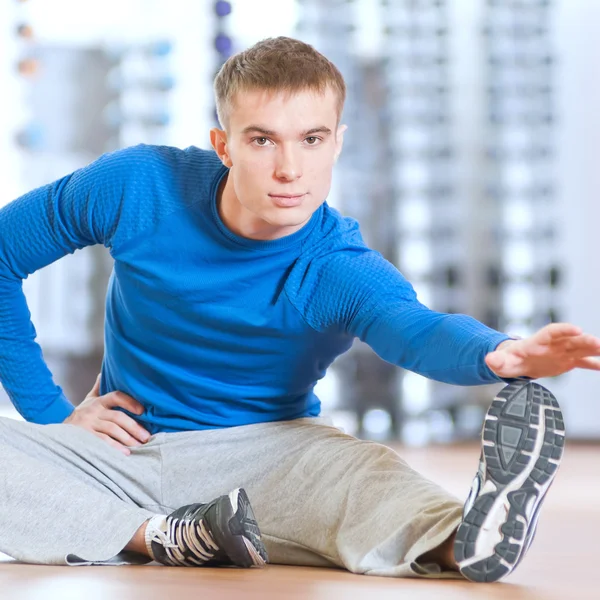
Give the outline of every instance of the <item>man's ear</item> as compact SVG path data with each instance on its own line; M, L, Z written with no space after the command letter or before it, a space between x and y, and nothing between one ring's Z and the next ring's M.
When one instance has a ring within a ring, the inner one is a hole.
M210 131L210 138L211 144L218 156L226 167L231 168L232 164L231 158L228 151L227 142L227 131L216 128L212 128Z
M344 137L344 132L348 129L347 125L340 125L336 133L336 148L334 156L334 162L336 162L342 150Z

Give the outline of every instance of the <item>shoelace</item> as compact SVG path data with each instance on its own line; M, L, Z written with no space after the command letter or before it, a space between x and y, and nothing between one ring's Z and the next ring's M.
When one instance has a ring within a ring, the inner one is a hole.
M156 531L153 539L161 544L165 548L168 558L177 564L182 565L191 563L200 565L212 559L219 548L205 526L203 520L196 522L189 520L174 519L167 516L167 532ZM192 553L193 557L184 555L186 550Z
M177 547L177 544L174 544L169 538L166 533L159 529L155 529L153 533L152 539L151 541L159 543L166 548L173 548Z

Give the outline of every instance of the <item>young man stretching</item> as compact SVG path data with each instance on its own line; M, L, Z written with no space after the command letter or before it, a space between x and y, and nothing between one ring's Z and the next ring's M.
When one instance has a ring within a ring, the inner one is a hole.
M274 563L344 567L355 573L404 576L464 576L475 581L495 581L512 570L525 554L535 531L539 508L563 453L564 431L560 410L551 393L529 379L555 375L578 367L599 370L600 340L569 324L550 324L526 340L512 340L469 317L436 313L419 303L412 287L394 267L363 243L357 223L327 206L333 166L341 151L344 127L339 125L346 89L338 69L312 47L288 37L266 40L229 59L216 78L215 87L221 129L209 132L214 151L142 145L107 154L88 166L12 202L0 211L0 380L26 422L0 418L0 550L24 562L50 564L129 563L156 560L167 565L263 565L267 559ZM334 359L349 349L355 336L366 342L385 360L437 380L464 386L507 381L486 416L480 467L465 505L414 471L392 449L346 435L319 416L320 404L312 389ZM115 261L107 295L104 358L101 377L86 400L75 409L53 382L37 344L22 289L22 278L74 250L93 244L105 244Z

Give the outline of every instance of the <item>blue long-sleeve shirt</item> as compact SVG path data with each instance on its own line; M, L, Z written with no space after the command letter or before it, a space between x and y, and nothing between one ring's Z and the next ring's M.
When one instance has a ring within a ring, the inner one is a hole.
M237 237L221 222L216 205L217 188L227 171L212 151L140 145L100 156L98 160L53 183L28 193L0 209L0 381L23 418L40 424L62 422L74 409L45 366L22 290L22 278L85 245L104 244L115 260L106 300L105 345L101 394L120 389L144 404L145 412L137 420L152 432L216 428L318 415L321 405L312 388L336 357L349 349L355 336L369 344L382 359L436 380L465 386L502 381L485 365L484 356L508 337L467 316L442 314L428 309L418 301L413 288L395 267L363 243L358 225L324 203L300 231L270 242Z

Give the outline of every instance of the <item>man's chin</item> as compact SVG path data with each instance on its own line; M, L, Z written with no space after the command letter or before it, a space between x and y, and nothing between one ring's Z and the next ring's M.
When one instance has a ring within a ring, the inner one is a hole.
M313 213L307 215L305 214L300 214L292 218L291 215L287 218L283 219L278 219L274 224L280 227L292 227L298 228L303 226L308 223Z

